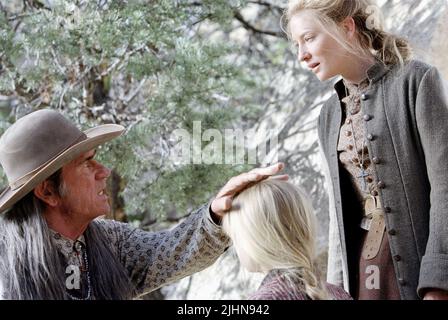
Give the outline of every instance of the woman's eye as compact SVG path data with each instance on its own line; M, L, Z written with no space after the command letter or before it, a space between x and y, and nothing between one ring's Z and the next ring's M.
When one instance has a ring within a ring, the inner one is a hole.
M313 37L306 37L305 40L307 42L311 41L315 38Z

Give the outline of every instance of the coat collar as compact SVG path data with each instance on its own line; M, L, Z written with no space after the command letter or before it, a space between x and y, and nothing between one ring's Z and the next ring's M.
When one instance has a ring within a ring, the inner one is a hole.
M372 67L367 70L367 76L370 82L373 83L378 81L379 80L390 71L390 68L380 61L377 61Z
M390 71L390 68L384 64L384 63L378 60L377 61L377 62L367 70L367 78L369 81L370 85L371 85L378 81ZM341 99L346 96L345 92L345 88L344 81L345 80L341 79L335 83L334 87L340 98Z

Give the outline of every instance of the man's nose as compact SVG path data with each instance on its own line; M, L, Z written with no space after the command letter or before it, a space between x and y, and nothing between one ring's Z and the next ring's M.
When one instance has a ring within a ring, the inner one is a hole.
M97 179L105 179L109 177L111 173L111 170L102 164L100 163L98 163L98 169L96 175Z

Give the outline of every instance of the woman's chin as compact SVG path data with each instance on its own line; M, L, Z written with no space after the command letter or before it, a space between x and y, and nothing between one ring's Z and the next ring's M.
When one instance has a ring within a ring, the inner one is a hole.
M334 74L316 74L316 75L319 80L319 81L324 82L332 79L339 76L340 75Z
M324 72L319 71L319 72L316 73L316 77L322 82L326 81L334 77L334 76L328 74Z

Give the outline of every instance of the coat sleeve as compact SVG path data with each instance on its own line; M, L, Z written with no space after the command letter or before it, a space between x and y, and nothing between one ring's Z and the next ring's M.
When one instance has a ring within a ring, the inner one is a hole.
M132 282L135 286L139 295L152 291L162 286L202 270L214 263L230 244L230 240L223 232L221 228L214 223L210 215L209 206L205 205L188 216L185 220L171 230L156 232L149 232L134 227L128 224L110 221L107 227L107 232L118 240L112 244L121 262L127 271Z
M446 91L442 77L436 68L432 67L424 75L419 86L416 103L416 113L417 125L425 157L427 173L430 184L430 198L429 235L426 250L421 263L418 289L418 293L421 298L425 289L434 288L448 291L448 105Z
M328 246L327 276L327 282L343 288L344 284L343 270L342 263L342 254L336 211L334 200L334 196L329 166L323 148L322 142L321 121L319 116L317 125L319 133L319 150L321 167L324 177L324 179L329 201L329 223Z
M329 170L328 165L325 159L325 155L320 147L320 152L322 159L322 168L325 179L325 181L329 202L329 223L328 246L327 276L327 282L343 288L344 281L343 280L342 253L338 225L334 203L334 197L332 189L332 183Z
M1 280L0 283L0 300L5 300L4 294L4 290L3 287Z

